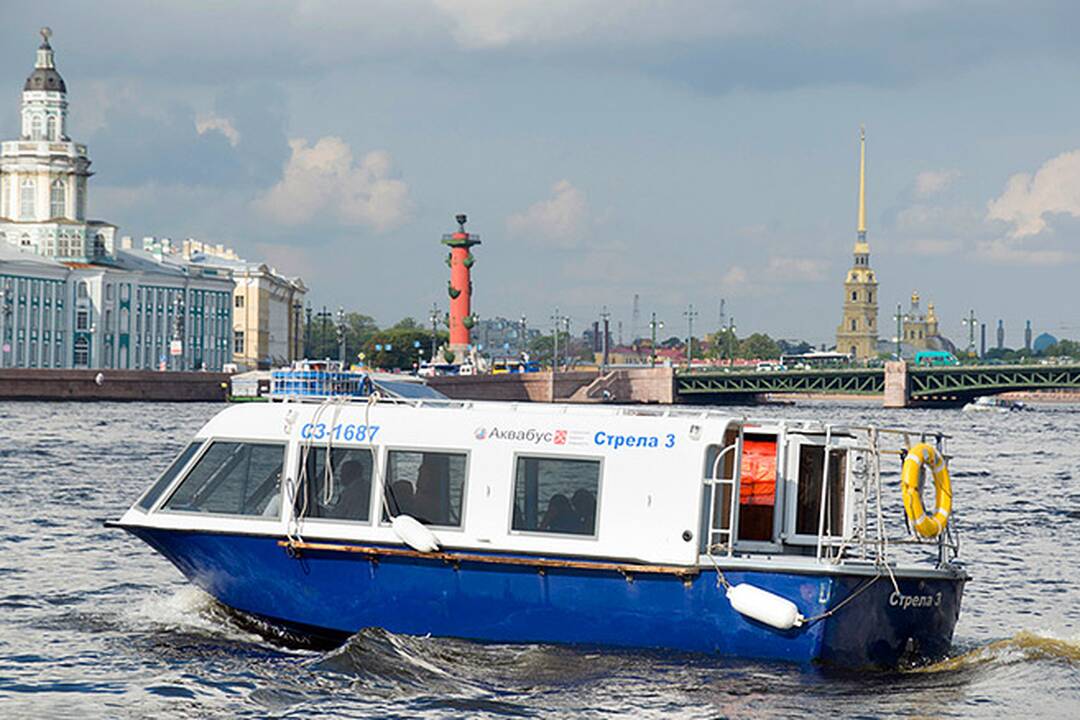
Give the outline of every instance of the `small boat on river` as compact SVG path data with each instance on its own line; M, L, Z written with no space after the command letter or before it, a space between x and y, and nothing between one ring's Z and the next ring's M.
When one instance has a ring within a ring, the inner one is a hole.
M968 403L963 406L962 411L967 412L986 412L1004 414L1027 409L1025 403L1006 399L994 396L980 396L973 401Z
M387 398L361 380L345 397L280 396L277 402L231 406L211 419L115 525L137 535L172 562L189 580L227 606L299 634L339 643L364 627L492 642L580 644L697 651L727 656L851 667L882 667L939 659L949 650L967 576L958 561L944 436L808 421L748 420L715 409L477 402L410 397ZM885 462L902 464L902 488L881 481ZM937 506L923 509L922 484L933 478Z

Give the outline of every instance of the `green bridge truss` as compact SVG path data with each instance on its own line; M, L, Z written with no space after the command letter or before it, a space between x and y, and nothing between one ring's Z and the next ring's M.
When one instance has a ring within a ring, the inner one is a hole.
M925 400L954 397L960 399L1011 391L1080 388L1080 365L1055 366L1047 365L1023 365L1019 366L971 366L928 368L908 368L909 389L912 400Z
M677 371L675 379L677 395L684 400L701 402L746 399L765 393L848 394L856 395L877 394L883 393L885 373L881 368L852 368L847 369L798 370L775 372L709 370ZM1016 366L962 366L956 367L908 368L909 397L914 401L963 400L978 396L1020 390L1061 389L1080 388L1080 365L1058 366L1036 365Z
M707 370L679 371L675 378L677 395L690 399L704 399L708 396L744 397L767 393L824 393L873 394L882 393L884 386L884 373L882 369L867 368L861 369L799 370L773 372Z

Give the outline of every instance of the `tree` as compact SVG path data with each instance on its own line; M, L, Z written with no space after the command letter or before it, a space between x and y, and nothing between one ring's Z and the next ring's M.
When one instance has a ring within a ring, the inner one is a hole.
M362 347L368 364L376 368L408 370L412 368L417 361L430 355L431 333L420 328L403 328L395 327L375 332Z
M737 353L740 358L751 359L773 359L780 357L780 349L776 342L771 339L767 334L761 333L754 333L739 342Z
M1061 357L1080 358L1080 342L1066 339L1061 339L1045 348L1040 355L1047 357Z
M550 366L553 356L554 344L552 335L544 334L533 338L529 341L528 348L530 355L530 359ZM570 347L570 336L561 330L558 334L559 363L561 368L566 365L568 356L574 357L573 351Z
M730 360L736 355L739 344L736 334L729 328L721 328L719 331L706 337L710 348L704 357Z
M809 342L801 340L787 340L781 339L776 341L782 355L797 354L805 354L814 351L814 346Z

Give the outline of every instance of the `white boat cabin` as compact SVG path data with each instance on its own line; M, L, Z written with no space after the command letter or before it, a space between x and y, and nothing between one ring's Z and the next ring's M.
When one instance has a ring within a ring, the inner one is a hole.
M863 494L865 450L852 432L804 422L751 422L712 411L631 407L384 400L377 402L288 402L231 406L211 420L121 520L125 524L358 543L401 544L388 519L406 513L431 528L443 548L606 559L697 566L721 555L729 558L773 556L812 559L850 539L858 526L856 494Z

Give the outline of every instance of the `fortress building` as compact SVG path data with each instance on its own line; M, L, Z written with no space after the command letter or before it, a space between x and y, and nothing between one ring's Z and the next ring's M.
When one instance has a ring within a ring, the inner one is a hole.
M854 249L854 262L845 279L842 319L836 334L836 352L849 353L854 359L863 360L877 357L878 331L878 302L877 293L878 285L875 274L869 263L869 247L866 237L866 203L865 186L866 172L865 131L861 128L857 223L857 237Z

